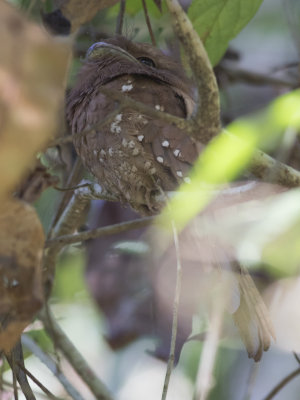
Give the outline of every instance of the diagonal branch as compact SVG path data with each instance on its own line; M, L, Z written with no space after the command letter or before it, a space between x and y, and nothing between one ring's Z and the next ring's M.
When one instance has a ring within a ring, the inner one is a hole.
M72 234L81 224L90 200L93 199L102 199L112 201L117 200L102 189L98 184L92 185L85 187L81 187L75 190L73 195L69 203L62 213L59 219L52 230L51 235L52 238L63 235ZM43 282L46 299L49 297L53 282L57 257L62 247L62 245L58 243L57 245L47 249L44 255L43 266Z
M297 376L300 375L300 368L298 368L288 375L272 389L272 391L263 399L266 400L270 400L274 398L278 393L281 389L282 389L293 379Z
M147 217L125 222L111 225L94 229L76 234L73 234L58 236L54 238L47 241L45 245L46 247L57 246L58 244L63 246L68 244L80 242L100 237L116 234L130 230L139 229L148 226L153 222L155 217Z
M203 143L207 143L210 139L219 133L221 129L220 115L219 92L215 76L209 59L200 37L194 29L191 22L177 0L165 0L170 13L174 30L183 47L196 81L198 92L198 106L196 110L196 114L192 117L198 129L194 133L193 137L199 140Z
M56 347L60 350L77 373L86 384L95 396L97 400L113 400L107 388L94 373L85 360L65 334L55 320L49 309L44 309L38 314L43 323L46 331L49 336L53 341Z
M51 357L46 354L30 336L22 334L22 344L36 356L53 374L57 378L71 398L75 400L84 400L78 392L67 379L64 374L60 371L59 366L53 361Z

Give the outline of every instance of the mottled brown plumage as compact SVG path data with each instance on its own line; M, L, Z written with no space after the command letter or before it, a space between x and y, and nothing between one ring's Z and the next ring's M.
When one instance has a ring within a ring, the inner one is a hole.
M116 102L101 93L101 87L117 90L130 97L156 109L184 118L190 115L194 107L193 90L180 65L149 44L133 43L122 36L92 45L88 53L87 59L79 74L77 83L68 96L67 107L67 115L74 137L74 144L85 165L97 179L101 186L114 195L123 203L128 203L141 214L154 214L160 210L154 196L162 191L173 190L184 181L189 169L201 150L201 145L195 142L181 130L159 119L154 119L128 108L121 110L112 121L98 129L95 127L117 108ZM81 132L93 128L88 134Z
M128 203L141 214L154 214L160 211L160 206L154 198L163 191L175 190L182 181L188 182L187 173L202 149L202 145L193 141L185 132L160 119L152 118L128 107L115 114L114 118L100 127L96 127L119 106L116 102L101 92L101 88L116 90L153 108L184 118L190 117L195 103L191 84L178 64L155 48L147 44L133 43L122 36L92 45L86 61L79 74L77 83L68 96L67 107L67 116L72 129L75 148L86 166L93 174L104 189L113 194L123 203ZM235 307L231 310L250 357L260 360L263 350L267 350L274 335L265 307L250 277L238 263L228 249L226 243L218 242L215 237L208 236L204 241L196 235L197 229L188 229L180 235L182 258L192 267L195 263L198 276L192 271L192 282L195 286L194 291L191 285L183 292L195 294L203 292L200 286L201 282L213 283L205 287L210 289L216 283L203 280L203 273L209 276L216 270L233 272L232 282L236 300ZM167 279L158 279L159 283L167 282L171 284L170 299L173 299L174 281L170 280L176 261L176 253L173 249L165 249L158 261L162 272L167 268ZM257 198L257 192L248 191L246 198ZM163 296L168 297L167 290L164 286L161 292ZM163 316L162 323L171 326L170 322ZM243 200L232 197L232 204ZM220 204L226 203L226 197L222 196ZM160 243L161 237L157 234L156 238ZM207 264L211 267L207 274Z

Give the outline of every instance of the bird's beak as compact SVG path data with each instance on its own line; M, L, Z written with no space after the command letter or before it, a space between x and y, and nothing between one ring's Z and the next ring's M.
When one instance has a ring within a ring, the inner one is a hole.
M103 57L104 55L108 54L112 55L113 54L119 55L121 57L125 58L129 61L139 64L139 61L125 50L118 46L104 42L97 42L90 47L87 52L86 57L87 60L92 60Z

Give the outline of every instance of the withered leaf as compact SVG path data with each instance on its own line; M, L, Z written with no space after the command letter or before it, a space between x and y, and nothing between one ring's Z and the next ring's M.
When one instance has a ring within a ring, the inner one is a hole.
M1 41L0 68L0 200L13 190L26 170L34 161L36 152L43 150L47 142L55 133L58 121L58 114L62 108L64 93L64 82L69 56L69 47L65 44L55 42L42 28L35 24L28 22L20 13L7 3L0 2L0 37Z
M12 199L6 201L1 204L0 213L0 350L7 352L12 348L26 326L28 325L35 314L43 304L42 279L41 263L45 238L42 226L38 217L33 207L23 202L16 199Z

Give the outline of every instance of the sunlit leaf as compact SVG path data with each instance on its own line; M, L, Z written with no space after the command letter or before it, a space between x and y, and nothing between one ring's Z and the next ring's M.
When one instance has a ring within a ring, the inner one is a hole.
M188 14L194 26L204 43L212 64L215 65L220 59L227 49L229 41L235 37L253 17L258 10L263 0L193 0L188 12Z
M300 128L300 91L299 89L284 95L276 99L273 103L270 108L270 117L279 128L283 129L287 129L287 127L290 127L298 129Z
M170 204L160 218L164 219L166 217L172 219L180 229L184 227L187 222L203 209L214 195L215 185L225 183L234 179L250 160L256 144L256 137L250 130L242 129L233 135L229 132L223 132L208 145L196 163L190 175L191 179L191 183L182 184L177 195L171 200ZM171 215L168 213L171 209Z

